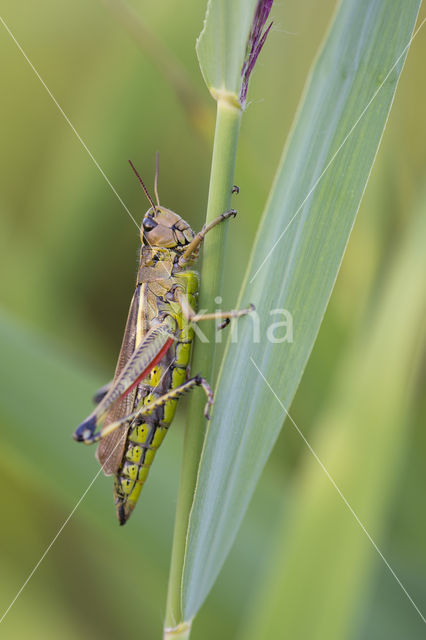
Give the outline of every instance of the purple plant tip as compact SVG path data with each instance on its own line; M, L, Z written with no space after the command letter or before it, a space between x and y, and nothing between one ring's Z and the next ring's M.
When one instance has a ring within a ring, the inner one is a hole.
M242 82L240 96L240 104L244 107L247 95L249 79L261 50L273 23L271 22L264 31L264 28L273 4L273 0L259 0L257 5L251 30L248 39L246 55L241 72Z

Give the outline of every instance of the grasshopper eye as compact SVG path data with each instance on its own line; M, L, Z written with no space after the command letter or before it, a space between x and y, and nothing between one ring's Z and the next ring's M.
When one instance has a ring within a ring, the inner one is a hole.
M148 217L144 218L142 226L143 226L144 231L148 232L155 228L157 226L157 222L151 217Z

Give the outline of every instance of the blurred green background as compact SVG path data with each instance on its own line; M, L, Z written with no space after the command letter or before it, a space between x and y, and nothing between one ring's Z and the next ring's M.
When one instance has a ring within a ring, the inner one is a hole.
M138 243L137 229L3 26L0 25L1 73L0 227L1 295L0 475L1 525L0 617L99 469L92 449L76 445L70 437L76 425L89 413L91 393L112 377L134 281ZM142 192L126 161L131 158L150 188L153 182L155 151L160 151L160 194L162 203L182 214L196 230L201 227L205 214L215 107L204 86L193 48L202 23L206 3L195 0L182 3L134 0L128 12L120 2L44 0L34 3L3 0L1 15L138 223L147 207ZM152 470L137 510L124 530L116 525L110 478L99 476L1 625L0 636L10 638L116 638L128 633L147 639L161 637L185 410L185 401ZM341 363L375 309L403 236L415 217L425 213L426 139L424 67L426 36L421 30L409 54L383 140L321 332L290 413L309 440L322 428L320 417L335 400ZM334 2L281 2L273 9L274 27L257 67L250 91L251 104L244 116L236 170L239 220L230 226L223 307L231 307L238 294L257 224L310 66L332 15ZM285 424L225 568L194 626L194 638L236 638L252 611L284 519L292 520L292 505L311 454L291 424ZM391 469L390 508L384 509L377 543L421 610L426 600L426 522L424 504L426 437L421 423L425 402L419 374L413 382L404 421L405 440ZM345 638L424 638L423 622L372 547L368 550L365 587ZM309 544L321 545L314 530Z

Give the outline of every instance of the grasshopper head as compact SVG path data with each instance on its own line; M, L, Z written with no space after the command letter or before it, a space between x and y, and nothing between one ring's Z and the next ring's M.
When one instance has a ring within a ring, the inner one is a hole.
M140 183L151 206L144 216L141 227L141 241L143 245L147 245L153 247L172 249L176 251L183 250L185 246L194 238L194 234L190 227L179 215L168 209L160 205L158 193L158 152L156 155L156 168L154 188L157 204L155 204L142 179L131 161L129 162Z
M168 248L178 250L185 247L194 237L194 234L187 222L182 219L179 215L168 209L162 206L158 205L148 210L143 219L141 227L141 240L143 244L155 247Z

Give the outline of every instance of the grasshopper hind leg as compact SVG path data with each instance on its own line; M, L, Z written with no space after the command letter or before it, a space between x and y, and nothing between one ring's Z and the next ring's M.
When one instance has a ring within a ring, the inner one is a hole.
M113 383L110 381L96 391L93 397L93 403L95 404L99 404L107 394L111 388Z

